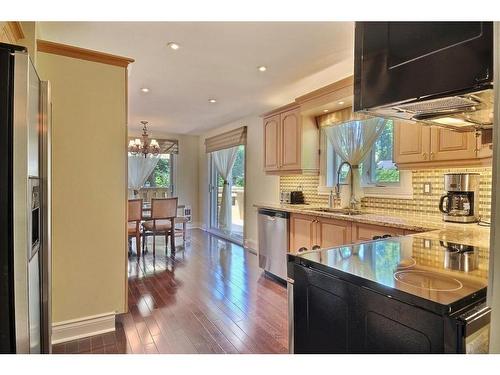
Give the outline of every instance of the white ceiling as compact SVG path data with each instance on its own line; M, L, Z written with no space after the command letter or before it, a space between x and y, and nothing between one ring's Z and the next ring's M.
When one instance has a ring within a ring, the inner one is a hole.
M40 22L39 38L134 58L129 74L129 129L138 129L140 120L150 121L152 131L198 134L215 127L252 115L259 114L286 103L306 91L298 92L291 84L312 77L332 66L347 60L352 61L353 47L353 22L240 22L236 23L206 22ZM181 48L175 52L165 46L170 40L180 44ZM256 69L261 65L266 65L269 69L263 74ZM335 81L334 76L329 82L316 82L316 88ZM139 90L143 87L149 88L150 92L146 94ZM217 98L217 104L208 103L209 98Z

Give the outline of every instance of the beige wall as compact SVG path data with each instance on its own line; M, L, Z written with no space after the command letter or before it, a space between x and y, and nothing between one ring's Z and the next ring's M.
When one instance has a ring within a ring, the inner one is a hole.
M179 204L191 205L193 217L191 226L200 227L200 211L198 205L198 144L199 136L165 133L155 131L154 124L149 129L151 138L163 139L175 139L179 141L179 153L176 157L176 164L174 170L174 185L175 193L179 198ZM131 124L129 133L131 137L140 135L140 124L135 125Z
M126 201L127 197L126 174L127 163L126 154L126 69L108 65L38 52L38 71L42 79L50 81L52 88L52 190L53 322L58 322L111 312L124 312L126 300Z
M263 135L262 120L260 117L254 116L220 127L202 135L199 139L199 198L202 224L205 229L209 224L209 199L208 186L209 182L208 167L208 158L206 153L204 144L205 138L245 125L247 126L246 169L246 184L245 189L246 199L244 221L246 234L245 241L245 245L257 251L257 212L253 205L257 202L277 202L279 199L279 177L266 175L263 170Z

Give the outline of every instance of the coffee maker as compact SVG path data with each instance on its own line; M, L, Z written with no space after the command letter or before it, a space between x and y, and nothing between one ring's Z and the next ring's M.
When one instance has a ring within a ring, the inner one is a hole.
M479 173L448 173L444 175L444 189L446 194L440 198L439 209L443 214L443 221L462 223L471 223L479 221L479 183L480 177Z

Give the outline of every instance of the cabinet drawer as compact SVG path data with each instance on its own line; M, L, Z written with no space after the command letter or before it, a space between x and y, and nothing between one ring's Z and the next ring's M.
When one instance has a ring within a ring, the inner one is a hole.
M368 241L372 240L374 236L381 236L386 235L395 236L404 235L405 233L403 229L381 226L366 224L355 223L353 226L353 231L352 235L354 243Z

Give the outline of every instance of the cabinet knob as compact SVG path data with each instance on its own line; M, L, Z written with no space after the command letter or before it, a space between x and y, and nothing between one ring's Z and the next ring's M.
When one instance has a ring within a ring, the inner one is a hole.
M431 152L430 154L430 158L431 160L434 159L434 152Z
M312 250L318 250L322 248L318 245L314 245L312 248Z
M427 153L424 152L422 155L424 160L427 160Z
M299 248L297 252L300 253L305 251L309 251L308 250L306 247L303 247Z

